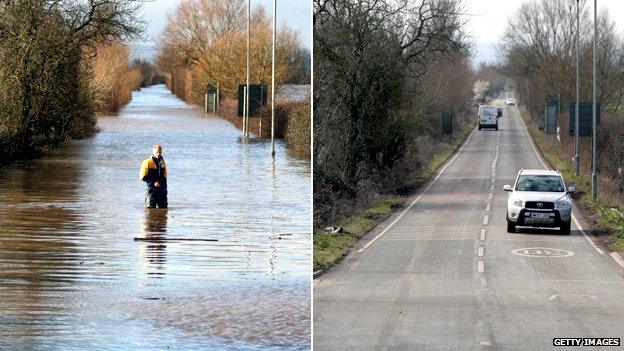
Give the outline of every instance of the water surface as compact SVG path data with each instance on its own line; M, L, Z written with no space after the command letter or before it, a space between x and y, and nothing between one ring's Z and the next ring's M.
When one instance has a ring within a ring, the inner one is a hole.
M134 93L132 101L118 116L98 118L100 133L89 139L73 142L42 159L15 164L8 170L0 171L0 349L80 350L85 349L144 350L167 349L310 349L310 161L291 157L279 141L274 162L269 156L269 142L240 142L240 132L227 121L202 114L201 108L185 104L160 85ZM143 203L145 186L138 178L140 162L150 155L152 143L160 143L169 168L169 209L146 210Z

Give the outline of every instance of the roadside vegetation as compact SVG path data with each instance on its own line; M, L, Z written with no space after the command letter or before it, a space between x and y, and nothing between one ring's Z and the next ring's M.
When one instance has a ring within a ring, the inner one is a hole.
M112 43L114 44L103 45L97 48L95 56L92 62L92 74L89 85L91 96L90 100L94 110L97 113L114 113L118 112L120 108L131 100L133 90L139 90L143 79L139 67L129 68L129 48L119 43Z
M505 39L499 50L504 60L501 66L493 69L515 81L514 88L521 106L521 111L536 142L544 155L553 167L562 171L568 181L572 181L578 190L578 203L595 227L595 233L604 245L612 250L624 252L624 68L624 37L616 32L615 24L606 10L599 9L597 51L597 100L601 105L601 123L597 130L597 158L599 198L595 204L591 200L591 137L580 137L580 153L581 175L575 176L573 170L573 151L574 137L569 132L569 104L575 100L576 11L575 2L543 1L533 0L522 4L517 12L512 16L504 35ZM580 26L580 101L592 102L592 73L593 23L590 14L591 10L586 1L580 1L582 8ZM561 108L557 123L560 129L559 135L544 135L544 111L547 100L558 100Z
M344 255L357 238L390 215L418 185L423 184L446 159L473 126L472 109L467 101L472 97L473 79L469 55L470 45L464 33L463 7L460 1L439 0L358 2L347 0L336 1L314 0L314 7L314 146L314 270L325 268ZM452 114L454 138L443 135L441 117L443 112ZM341 227L345 232L330 233L325 227Z
M208 84L219 85L221 96L221 113L237 125L241 125L236 116L236 103L238 85L246 83L246 3L242 0L217 0L213 1L193 0L183 0L169 17L166 27L158 41L158 67L164 76L168 87L171 91L186 102L200 105L204 105L204 95ZM310 84L310 52L302 48L299 33L287 26L281 26L277 32L275 75L277 90L283 84ZM271 52L272 32L270 16L261 5L252 10L251 19L250 52L250 83L271 86ZM282 120L284 133L277 133L278 137L286 137L288 129L296 133L303 125L296 121L303 110L276 100L277 107L285 111L300 111L296 114L289 114ZM298 141L307 140L308 155L310 130L308 122L307 138L291 137L290 145L299 150L306 150L306 144L302 144ZM266 123L266 111L263 120L263 136L270 132L270 121ZM259 118L252 118L250 122L252 131L258 131ZM287 127L291 117L297 126Z
M143 23L138 17L139 1L123 0L103 0L94 2L57 1L45 0L0 1L0 102L0 164L13 160L34 157L69 139L84 137L96 132L94 112L113 110L119 104L129 99L128 94L133 84L132 73L125 68L124 63L127 59L127 52L116 44L131 39L137 38L143 29ZM113 62L97 58L98 54L109 57ZM112 78L108 74L119 74Z

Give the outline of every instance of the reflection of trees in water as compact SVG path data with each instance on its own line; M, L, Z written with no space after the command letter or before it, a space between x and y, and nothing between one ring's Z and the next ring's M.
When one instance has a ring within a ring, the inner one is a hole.
M55 306L54 313L59 316L72 314L58 300L54 293L55 289L74 286L76 281L85 275L94 273L84 269L85 251L82 246L86 242L79 240L90 229L76 209L81 196L77 190L83 174L80 164L71 159L51 158L44 159L14 165L10 170L0 170L0 200L3 204L0 208L0 249L4 263L0 268L0 279L3 283L0 292L0 306L5 318L29 321L24 323L18 322L14 333L22 335L32 335L43 332L45 328L37 325L37 321L50 319L49 313L36 313L43 310L41 306ZM77 155L82 151L71 147L67 149Z
M141 249L141 258L147 262L147 266L159 269L163 269L166 262L166 244L162 240L166 238L168 211L167 209L149 209L145 208L145 216L141 225L142 237L155 240L151 242L148 240L142 243L143 247ZM148 272L149 275L154 275L158 276L165 273L159 272Z

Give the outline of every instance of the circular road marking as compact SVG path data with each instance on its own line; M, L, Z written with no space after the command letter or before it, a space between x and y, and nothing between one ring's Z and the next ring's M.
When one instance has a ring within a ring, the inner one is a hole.
M568 257L574 255L574 252L566 250L552 248L540 247L532 247L530 248L523 248L512 250L511 253L517 255L521 256L534 257Z

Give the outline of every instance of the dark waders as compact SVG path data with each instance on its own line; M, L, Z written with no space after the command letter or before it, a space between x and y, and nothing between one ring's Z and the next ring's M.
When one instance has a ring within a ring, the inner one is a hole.
M145 202L148 208L156 208L154 207L163 208L168 208L167 196L167 192L166 188L152 186L148 186L145 198Z

